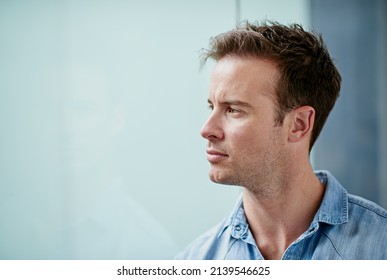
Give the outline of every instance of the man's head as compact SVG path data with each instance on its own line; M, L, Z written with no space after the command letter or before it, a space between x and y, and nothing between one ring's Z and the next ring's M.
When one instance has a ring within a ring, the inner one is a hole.
M257 25L248 23L234 30L219 35L212 39L210 49L204 52L204 60L211 58L217 61L229 56L236 58L258 58L273 61L277 66L280 74L276 87L276 101L277 105L276 116L276 123L282 124L285 115L294 109L306 105L315 109L314 125L310 141L309 151L312 148L324 125L327 118L335 103L340 91L341 77L328 53L321 36L306 31L299 25L285 26L277 23L267 22Z
M309 152L338 96L341 79L324 46L321 39L305 31L298 25L288 27L276 24L264 24L258 27L247 23L244 27L219 35L212 40L211 49L205 53L205 59L212 58L217 62L212 75L208 101L212 111L200 134L208 140L207 159L211 164L210 177L212 181L219 183L244 186L253 192L268 196L281 192L294 172L304 172L309 164Z

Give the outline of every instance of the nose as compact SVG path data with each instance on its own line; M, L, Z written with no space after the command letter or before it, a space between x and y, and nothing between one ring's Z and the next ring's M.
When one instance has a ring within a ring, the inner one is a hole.
M211 114L203 126L200 132L201 136L206 139L210 141L215 141L220 140L224 138L224 133L221 125L221 121L214 110Z

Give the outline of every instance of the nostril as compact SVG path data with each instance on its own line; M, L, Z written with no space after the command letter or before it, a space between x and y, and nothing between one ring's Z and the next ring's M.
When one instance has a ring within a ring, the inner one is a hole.
M223 134L221 130L217 129L213 129L209 130L202 130L201 132L201 136L206 139L210 141L215 141L219 140L223 138Z

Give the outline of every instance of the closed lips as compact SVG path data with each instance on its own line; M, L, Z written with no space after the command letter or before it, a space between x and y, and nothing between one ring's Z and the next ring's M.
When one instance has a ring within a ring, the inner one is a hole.
M207 150L207 160L211 163L216 163L228 157L228 155L215 150Z

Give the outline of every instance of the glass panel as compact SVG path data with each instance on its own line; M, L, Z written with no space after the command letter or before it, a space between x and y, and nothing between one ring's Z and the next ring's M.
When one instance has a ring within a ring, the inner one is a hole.
M207 178L208 166L204 155L205 141L200 138L199 131L208 114L206 101L210 66L199 71L199 50L208 45L208 38L235 26L235 1L119 1L0 1L0 125L1 129L0 156L0 259L146 259L171 258L192 239L227 215L239 192L238 188L213 185ZM258 18L264 10L260 5Z

